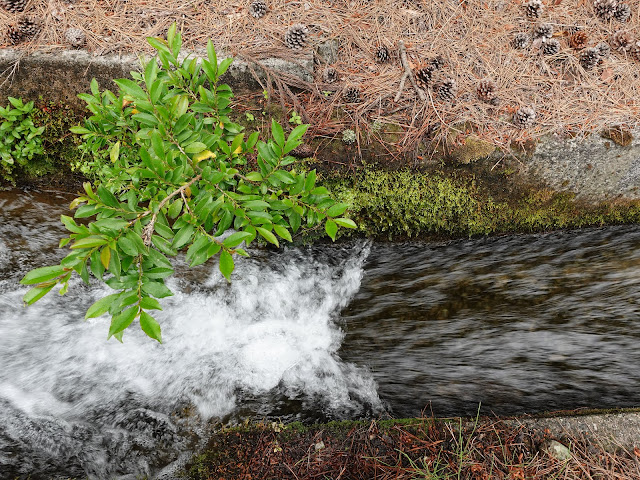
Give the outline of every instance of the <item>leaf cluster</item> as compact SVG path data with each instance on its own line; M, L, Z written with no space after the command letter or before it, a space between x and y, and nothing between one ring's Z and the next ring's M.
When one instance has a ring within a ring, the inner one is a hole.
M206 58L179 58L182 40L174 25L169 30L167 39L149 38L149 44L157 50L157 56L142 63L142 72L131 72L131 79L117 79L118 92L101 91L94 79L90 93L80 95L92 115L82 125L70 129L82 137L96 180L84 185L84 193L73 200L74 218L62 215L62 221L70 234L59 243L71 250L59 265L32 270L23 278L22 283L35 286L24 296L25 303L32 304L58 285L62 285L60 293L65 293L74 271L88 284L91 275L117 292L99 300L87 310L86 319L109 313L112 319L108 334L122 340L123 331L137 319L143 331L152 338L161 341L161 327L149 311L162 309L158 300L173 294L164 282L174 272L170 258L186 250L186 259L191 266L200 265L215 256L222 274L229 280L234 268L234 256L247 254L245 247L257 239L279 246L280 240L292 241L292 235L324 226L325 232L334 240L339 226L354 228L356 223L342 216L349 205L334 201L327 189L316 184L316 172L297 171L295 158L288 154L300 145L308 125L297 125L289 134L274 120L271 126L271 139L260 141L257 132L247 136L241 127L230 120L232 92L228 85L218 82L233 60L229 58L219 61L212 43L208 41ZM248 165L248 158L255 159L253 170Z
M2 174L5 179L12 180L15 169L21 166L25 166L34 156L43 153L42 138L44 127L36 127L33 120L34 102L25 103L20 99L8 97L10 104L6 107L0 107L0 164L2 168Z

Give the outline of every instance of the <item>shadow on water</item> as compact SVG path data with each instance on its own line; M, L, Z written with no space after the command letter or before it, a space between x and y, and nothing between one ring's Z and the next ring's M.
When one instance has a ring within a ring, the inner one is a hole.
M25 310L20 300L26 289L17 283L28 269L56 262L64 253L55 248L64 231L58 220L71 197L54 193L31 193L14 190L0 195L0 477L48 478L53 474L110 478L121 474L152 475L205 441L207 424L218 421L235 423L254 416L311 422L348 418L419 415L429 404L437 415L474 414L480 401L485 411L506 414L580 407L619 407L640 405L637 317L640 286L640 227L616 227L549 234L465 240L441 244L374 244L359 242L268 251L253 249L251 258L238 261L234 282L229 286L212 264L189 270L178 260L171 286L176 296L163 300L164 311L157 314L163 328L164 345L149 340L137 328L126 333L124 345L106 340L109 318L81 321L88 305L107 292L105 286L75 283L64 299L53 294Z

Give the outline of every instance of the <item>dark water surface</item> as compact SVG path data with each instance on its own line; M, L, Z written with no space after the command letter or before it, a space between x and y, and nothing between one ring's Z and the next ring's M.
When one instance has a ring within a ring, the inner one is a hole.
M178 275L169 283L176 296L163 300L164 311L159 313L165 344L156 344L135 328L125 334L125 343L107 342L108 317L82 322L86 307L109 291L103 286L75 284L63 299L54 293L27 309L20 300L26 289L17 283L28 269L56 262L63 253L55 248L64 231L58 220L72 198L58 193L30 193L16 190L0 194L0 478L47 478L54 474L107 479L127 474L167 477L169 470L201 445L211 422L233 422L256 416L310 421L347 418L420 415L425 409L438 415L475 414L480 402L485 413L510 414L582 407L640 406L639 294L640 290L640 226L625 226L546 234L463 240L439 244L372 244L362 241L273 252L253 249L251 259L238 261L233 284L228 285L213 265L188 270L177 261Z

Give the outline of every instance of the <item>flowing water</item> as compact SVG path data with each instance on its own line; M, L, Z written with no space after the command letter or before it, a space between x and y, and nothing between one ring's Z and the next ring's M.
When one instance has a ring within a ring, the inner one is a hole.
M190 270L177 262L177 276L169 283L176 296L163 300L164 311L156 315L163 328L163 346L133 328L125 334L124 344L106 340L108 317L82 322L85 309L108 290L76 282L64 298L54 294L25 309L20 300L26 289L17 283L27 270L57 261L63 253L55 247L64 232L58 219L71 198L58 193L0 192L0 478L66 476L108 478L148 475L167 478L173 461L176 466L206 439L207 425L259 417L309 421L383 416L415 416L424 411L438 415L475 414L480 403L486 413L509 414L581 407L619 407L640 405L638 330L640 279L640 227L629 226L547 234L464 240L438 244L371 244L366 241L271 251L257 249L238 263L230 286L211 264Z

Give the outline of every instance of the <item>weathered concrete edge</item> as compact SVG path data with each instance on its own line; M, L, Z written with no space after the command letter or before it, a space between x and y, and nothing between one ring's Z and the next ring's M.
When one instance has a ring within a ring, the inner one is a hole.
M16 49L0 49L0 97L14 96L32 100L41 97L48 101L64 103L75 108L84 109L84 103L77 98L78 93L90 92L90 82L94 77L102 88L114 89L113 79L130 77L130 71L141 71L139 56L131 54L119 55L95 56L85 50L64 50L54 53L36 51L28 55ZM222 80L235 89L258 89L261 82L266 81L268 70L288 74L305 82L312 81L313 63L313 54L299 54L295 61L276 58L268 58L261 61L259 65L236 58ZM196 58L206 57L206 52L196 51L182 55L192 54ZM227 57L221 53L218 60L219 63Z
M552 136L542 137L530 152L511 152L507 155L500 153L493 154L491 158L503 158L513 163L524 179L541 182L558 191L572 191L585 200L594 202L621 198L629 200L640 199L640 129L631 132L632 140L628 146L618 145L612 141L597 134L569 139ZM139 58L135 55L95 56L83 50L65 50L55 53L37 52L27 55L17 50L5 49L0 51L0 97L13 96L29 99L43 98L48 101L61 102L79 109L84 108L84 104L77 98L77 93L88 92L91 78L96 78L101 88L114 89L113 78L129 77L129 72L140 68ZM268 71L283 73L306 82L313 79L314 53L298 54L295 62L278 58L263 59L259 65L236 59L223 79L235 90L262 90L261 84L267 81ZM373 158L363 158L370 163L375 163L376 148L363 152ZM193 52L196 57L202 56L204 52ZM334 149L333 154L340 155L340 149ZM219 62L225 57L221 54Z
M546 418L542 417L524 418L508 421L515 426L522 426L539 430L548 430L553 437L561 438L565 435L572 437L578 437L585 436L610 451L614 451L623 448L633 452L634 447L640 447L640 412L619 412L617 413L609 413L569 416L562 416Z

